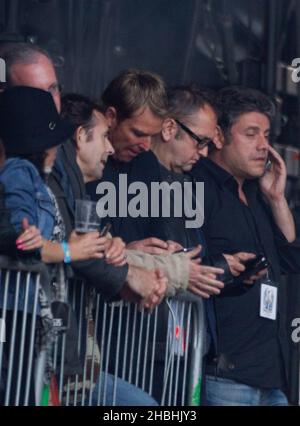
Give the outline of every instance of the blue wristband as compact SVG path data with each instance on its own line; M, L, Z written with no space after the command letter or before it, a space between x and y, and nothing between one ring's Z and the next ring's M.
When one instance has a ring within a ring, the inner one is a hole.
M69 264L67 263L71 263L71 259L69 245L66 241L63 241L61 244L64 254L64 263Z

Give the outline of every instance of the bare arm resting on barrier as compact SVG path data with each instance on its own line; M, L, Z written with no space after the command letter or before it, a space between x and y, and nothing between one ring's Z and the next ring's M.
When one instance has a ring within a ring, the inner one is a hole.
M124 251L125 245L121 238L99 237L98 233L94 232L83 235L79 235L73 232L69 239L71 258L75 261L83 260L93 258L101 258L105 256L106 262L116 266L122 266L126 264L125 253ZM54 262L52 263L63 261L64 254L59 244L52 243L42 238L40 231L36 226L32 225L30 226L27 218L24 218L22 222L23 233L18 238L16 241L17 249L27 251L38 249L42 249L42 260L47 263Z

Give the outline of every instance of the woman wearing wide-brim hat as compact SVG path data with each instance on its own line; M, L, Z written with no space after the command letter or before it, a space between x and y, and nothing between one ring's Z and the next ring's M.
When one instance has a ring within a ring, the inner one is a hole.
M30 226L27 219L23 217L22 224L23 231L18 239L18 235L11 223L10 220L9 210L5 207L4 198L5 190L4 185L0 182L0 254L10 256L14 258L19 257L23 258L23 252L26 256L27 251L34 256L34 250L42 247L42 238L39 230L35 225ZM5 161L5 153L3 144L0 138L0 171L3 166ZM24 241L25 245L19 248L20 244L19 241Z

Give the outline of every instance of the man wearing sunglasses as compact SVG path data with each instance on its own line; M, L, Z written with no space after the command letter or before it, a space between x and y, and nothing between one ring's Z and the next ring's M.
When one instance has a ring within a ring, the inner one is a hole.
M125 167L120 169L122 174L127 172L128 182L143 181L149 189L153 182L165 182L171 185L175 183L183 186L187 182L193 183L192 177L188 174L200 158L208 155L209 145L214 144L217 130L217 116L215 112L213 98L210 93L193 87L178 87L168 91L168 117L164 119L161 131L152 137L150 151L141 153ZM202 259L200 263L199 249L195 249L186 254L196 259L190 261L189 268L188 290L209 300L207 304L207 316L211 340L216 342L216 329L213 306L211 296L219 295L222 291L224 286L221 282L217 267L221 267L227 272L221 280L226 276L232 278L230 274L237 276L245 269L243 262L253 257L252 253L241 252L223 256L221 252L213 258L209 256L201 230L197 228L187 228L185 224L186 218L184 213L178 218L172 210L170 217L165 217L137 218L123 218L119 231L120 235L128 242L134 234L137 243L144 238L153 239L164 242L173 240L185 248L197 247L200 243L202 247L200 254ZM170 205L174 207L174 195L171 191ZM166 201L161 200L160 206ZM205 191L211 190L205 187Z
M171 184L175 182L183 185L187 181L191 182L191 178L186 172L190 171L200 158L207 156L209 147L216 135L217 119L211 94L195 87L178 87L168 91L167 101L168 105L167 118L163 119L161 131L152 136L150 150L139 154L130 161L119 162L118 167L110 167L104 178L109 181L116 182L119 173L127 174L128 185L133 182L144 182L149 189L152 182L166 182ZM134 218L128 217L119 219L117 232L128 244L127 248L137 248L145 251L149 248L167 252L167 241L175 242L185 248L197 247L200 243L202 247L201 257L204 255L204 241L198 229L185 227L186 218L184 214L177 218L171 211L171 217L140 217ZM188 289L203 297L208 298L213 295L219 294L223 286L217 278L218 273L214 268L197 265L190 261ZM222 260L221 267L230 268L230 272L236 276L245 269L243 262L251 258L252 254L243 252L236 255L226 255L226 261ZM200 253L198 248L188 254L190 258ZM157 243L166 245L166 249L155 247ZM169 203L174 206L172 198ZM150 246L145 247L148 241ZM170 196L174 196L171 191ZM162 200L161 205L166 200Z
M193 86L182 86L168 90L168 117L164 120L161 133L152 137L151 152L143 154L144 160L153 164L149 168L155 170L155 163L157 169L156 174L160 176L161 180L168 182L193 182L192 177L188 174L201 157L207 157L209 148L213 146L217 133L217 117L212 93ZM204 240L199 229L185 227L185 217L173 218L160 218L152 221L154 234L163 239L173 240L186 247L196 246L199 241L202 245L201 257L205 256L205 245ZM204 258L203 262L216 266L220 266L235 276L239 275L244 269L243 262L253 257L252 253L240 252L233 255L220 255L213 259L209 257ZM220 292L203 285L204 294L208 291L210 295L219 294ZM194 291L193 285L190 283L189 289ZM210 191L206 186L203 191Z
M164 121L163 128L160 134L154 137L151 148L153 152L162 164L168 169L176 173L188 172L202 156L207 157L209 144L213 144L216 128L216 115L212 107L207 103L205 103L205 97L201 94L197 95L203 97L203 106L195 108L194 112L189 115L184 113L180 114L175 113L173 118L172 105L169 114L170 116ZM189 92L185 89L186 96L191 97L188 101L192 104L192 97L197 98L196 93ZM170 91L170 100L176 97L176 90L173 95Z

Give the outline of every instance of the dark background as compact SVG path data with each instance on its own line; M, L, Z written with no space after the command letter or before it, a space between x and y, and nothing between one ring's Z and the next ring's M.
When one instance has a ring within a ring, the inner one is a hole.
M131 67L147 69L160 73L169 85L195 82L202 86L217 88L230 84L241 84L261 89L276 99L278 110L273 142L279 143L278 148L286 160L289 176L287 194L292 206L300 205L299 165L300 153L300 84L292 83L288 70L293 58L300 57L300 0L0 0L0 41L27 41L39 44L52 54L65 92L78 92L98 98L106 84L122 70ZM288 278L290 307L287 327L291 332L290 321L296 317L300 317L300 304L299 277ZM293 403L298 401L298 377L293 376L294 388ZM298 345L292 345L292 364L298 363ZM300 218L300 208L296 217Z
M193 80L203 85L218 87L228 83L242 83L262 88L270 92L275 87L271 77L275 75L275 69L269 69L270 61L276 62L281 61L288 63L297 56L296 41L296 7L299 0L82 0L0 0L0 37L11 39L15 37L34 41L46 47L54 56L67 90L78 90L91 95L101 91L114 75L124 68L135 67L150 69L159 73L171 84L188 82Z

